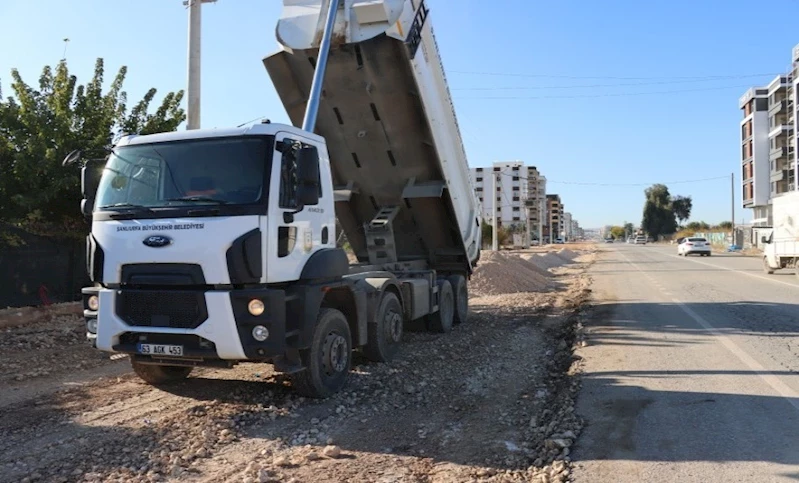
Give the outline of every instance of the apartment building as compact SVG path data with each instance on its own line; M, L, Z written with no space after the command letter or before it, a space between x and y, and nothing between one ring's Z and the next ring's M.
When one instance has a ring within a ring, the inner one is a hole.
M799 190L799 178L797 174L799 163L799 154L796 149L797 143L795 121L798 116L799 102L797 98L799 92L799 50L799 44L792 49L792 72L777 76L768 85L749 89L739 100L739 107L744 112L741 125L742 191L742 206L753 210L752 219L752 226L770 226L772 222L771 209L771 202L773 198L792 191Z
M790 75L782 75L774 79L768 86L768 124L769 128L768 137L769 142L770 194L772 198L795 189L796 183L794 165L794 145L793 141L794 133L793 118L788 113L793 111L793 100L789 96L789 89L792 79Z
M547 219L548 223L544 229L544 237L545 241L552 242L556 239L563 236L562 234L564 225L563 218L564 211L560 196L557 194L546 194L547 208Z
M526 202L528 186L526 179L527 170L522 161L513 161L511 162L495 162L491 168L473 168L472 173L476 194L482 206L483 214L483 219L489 223L493 224L493 208L496 203L498 220L497 227L517 225L526 228L528 213ZM497 177L496 190L492 192L494 188L492 177Z
M562 236L565 241L573 240L573 234L572 230L573 224L572 214L569 212L563 212L563 231Z
M546 178L542 176L536 166L529 166L526 171L526 178L527 190L526 203L528 219L528 224L530 233L531 241L540 241L542 238L546 212Z
M769 87L752 87L739 100L739 107L744 115L741 122L742 198L742 207L746 209L752 209L753 221L763 225L770 223L770 202L771 194L770 187L769 136Z

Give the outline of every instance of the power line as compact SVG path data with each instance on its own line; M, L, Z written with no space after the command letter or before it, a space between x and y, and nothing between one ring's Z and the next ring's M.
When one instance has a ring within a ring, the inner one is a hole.
M573 95L534 96L474 96L466 97L454 96L453 99L458 100L529 100L552 99L567 99L590 98L615 97L624 97L654 95L670 94L711 91L730 89L734 88L738 89L752 87L747 84L745 85L737 85L716 87L662 91L637 92Z
M475 87L453 88L450 90L465 91L486 91L509 90L546 90L569 89L594 88L619 87L644 86L655 85L665 85L686 84L702 82L714 82L720 80L745 78L762 76L760 75L754 75L731 77L720 79L705 79L685 80L665 81L647 82L625 83L597 84L563 85L541 86L522 86L500 87Z
M695 80L706 79L710 80L714 79L719 80L737 78L784 75L783 73L742 74L705 76L661 76L639 77L607 76L599 76L540 74L511 73L507 72L483 72L469 71L447 70L447 74L481 75L488 76L534 78L567 79L624 80L653 80L674 79Z

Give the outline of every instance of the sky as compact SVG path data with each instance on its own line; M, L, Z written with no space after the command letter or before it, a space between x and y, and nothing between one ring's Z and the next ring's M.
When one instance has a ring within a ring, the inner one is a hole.
M555 2L523 0L426 0L456 108L470 167L490 166L493 161L520 160L537 167L548 180L547 192L560 194L566 210L586 228L640 221L646 187L655 182L667 183L672 194L693 197L692 219L714 223L731 219L731 173L735 174L735 217L737 223L751 219L751 212L740 207L740 112L737 99L752 85L766 85L776 74L790 70L792 49L799 39L782 19L796 18L799 8L797 0L773 0L767 10L755 10L751 1L676 0L667 2L563 0ZM108 81L123 64L129 68L125 86L131 105L153 86L162 94L185 88L188 14L180 0L140 0L134 3L104 0L0 0L0 82L5 96L10 95L10 69L17 68L25 80L35 85L44 65L55 65L65 54L71 71L81 84L90 80L96 58L103 57ZM289 121L260 59L278 49L274 34L282 4L281 0L220 0L203 6L202 127L230 127L264 116L279 123Z

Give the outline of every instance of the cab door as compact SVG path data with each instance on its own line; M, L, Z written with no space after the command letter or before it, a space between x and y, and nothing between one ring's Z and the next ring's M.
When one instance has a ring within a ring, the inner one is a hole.
M298 175L298 156L301 148L315 146L308 141L290 133L279 132L276 136L270 188L270 196L268 214L267 273L267 283L274 283L298 280L306 261L312 253L323 246L328 246L332 237L326 218L335 216L330 210L325 209L326 205L332 206L332 193L323 187L321 169L319 170L318 197L316 203L299 206L298 195L300 189ZM316 146L320 154L325 151Z

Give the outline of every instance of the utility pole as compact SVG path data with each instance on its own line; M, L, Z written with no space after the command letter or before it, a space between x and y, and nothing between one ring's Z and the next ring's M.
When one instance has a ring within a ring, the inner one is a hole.
M492 226L492 250L496 252L498 249L498 231L497 227L498 223L497 208L497 183L498 173L492 171L492 219L493 217Z
M734 222L735 216L735 196L734 175L733 171L731 174L731 245L735 245L735 220Z
M216 2L216 0L184 0L183 5L188 6L189 13L188 34L188 51L187 108L187 130L199 129L200 125L201 95L201 12L202 4Z

